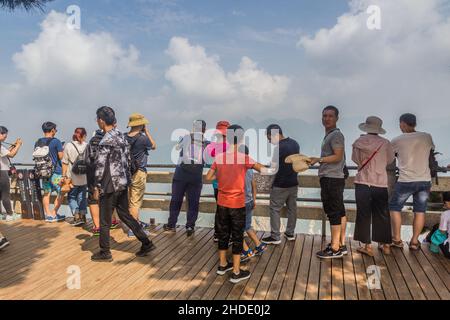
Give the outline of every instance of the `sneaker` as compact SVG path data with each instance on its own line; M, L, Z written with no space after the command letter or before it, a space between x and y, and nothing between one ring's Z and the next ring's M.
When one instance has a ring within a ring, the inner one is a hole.
M120 225L118 221L117 220L113 220L111 224L110 230L114 230L119 228Z
M100 251L91 256L91 260L94 262L112 262L113 260L112 256L110 252L106 252Z
M226 274L228 272L233 270L233 263L228 262L227 266L223 267L219 265L217 272L218 275L222 276Z
M9 241L7 239L3 237L3 238L0 239L0 250L1 250L8 246L9 245L10 245Z
M255 257L255 253L250 249L247 251L243 251L241 255L241 262L245 262L249 260L254 257Z
M100 236L100 228L93 228L92 230L93 236Z
M176 228L171 227L167 224L166 223L163 227L163 228L165 232L170 232L174 233L176 232Z
M185 229L188 231L187 232L187 236L190 237L193 235L194 235L195 231L195 229L190 227Z
M15 221L14 216L15 215L6 215L5 221L8 223L13 222Z
M262 241L263 243L271 245L277 245L281 244L281 240L274 239L274 238L270 236L270 237L263 238Z
M48 223L53 223L58 222L57 218L52 216L46 216L45 221Z
M325 250L321 251L316 254L318 258L323 259L336 259L341 258L345 255L343 253L340 249L338 251L334 251L330 248L332 247L327 247Z
M342 250L343 255L348 255L348 249L346 245L344 245L340 247L341 252ZM327 246L327 249L331 250L331 244L330 242Z
M20 214L14 213L13 216L13 218L15 221L22 220L22 215Z
M140 224L143 229L149 229L150 227L150 225L141 221L139 221Z
M0 213L0 221L4 221L6 219L6 215L2 213Z
M219 240L216 234L214 234L213 240L216 244L217 242L218 244Z
M82 219L80 214L78 213L77 213L74 215L73 226L77 227L83 225L84 223Z
M267 250L268 247L267 244L263 243L261 245L255 248L256 252L255 254L256 256L260 256L264 254L263 253Z
M295 241L296 239L295 235L291 235L287 233L284 234L287 240L290 241Z
M234 272L232 274L230 280L231 283L236 284L242 281L249 279L251 275L250 271L242 270L240 270L240 273L236 275Z
M54 219L56 219L56 222L61 222L65 221L66 217L65 215L60 215L58 213Z
M149 253L155 249L156 249L156 246L151 242L147 245L142 245L141 249L136 253L136 256L139 257L144 257L148 255Z

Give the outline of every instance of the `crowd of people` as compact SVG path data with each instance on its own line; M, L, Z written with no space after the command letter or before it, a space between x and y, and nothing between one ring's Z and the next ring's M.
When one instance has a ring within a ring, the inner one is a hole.
M164 232L176 232L179 215L185 196L187 200L186 234L190 238L195 232L204 177L204 169L209 168L205 179L212 183L217 204L214 240L218 244L219 266L216 274L225 275L231 272L230 281L236 283L250 278L250 272L241 268L241 263L263 254L269 245L278 245L282 242L281 209L287 208L287 224L283 234L287 241L295 241L299 179L298 171L289 158L300 154L300 145L294 139L285 136L281 127L275 123L266 129L267 141L275 146L275 157L269 167L253 160L245 143L243 127L224 121L218 122L212 142L205 139L206 121L199 120L194 122L192 133L181 138L176 147L180 156L174 173L168 222L163 226ZM147 179L147 165L149 152L156 149L156 144L148 129L149 121L141 114L131 114L128 125L130 130L126 135L117 130L117 121L114 110L109 107L103 107L96 110L98 129L88 142L85 128L77 128L70 143L63 145L57 137L57 125L49 121L42 125L43 137L36 142L33 156L36 164L35 172L42 178L43 204L47 223L64 221L66 217L59 213L65 194L73 217L73 226L86 225L88 209L93 221L93 234L99 236L99 251L91 256L94 262L112 262L110 246L110 230L119 227L119 220L128 228L128 236L136 238L143 244L136 256L143 257L156 248L149 238L148 225L140 221L139 212L143 202ZM402 135L390 141L382 137L386 133L381 118L371 116L358 127L364 134L355 141L351 158L358 168L355 180L355 192L357 211L354 238L363 245L357 251L370 256L374 255L373 242L377 243L384 254L389 256L392 247L403 248L404 244L401 239L402 211L409 198L413 197L414 220L412 237L409 242L409 250L420 250L419 237L424 228L428 199L433 185L429 162L435 148L431 134L416 131L417 119L413 114L404 114L399 118ZM332 242L316 254L319 259L338 259L348 254L346 243L347 218L344 197L344 191L349 173L346 165L345 136L338 127L339 111L335 106L327 106L321 114L325 133L319 157L301 157L306 169L318 164L323 209L329 219ZM8 129L0 126L0 194L8 222L16 219L10 201L10 161L18 152L22 144L20 139L6 148ZM270 235L260 240L252 226L253 212L257 204L257 189L254 171L273 178L270 196ZM442 214L441 224L429 235L435 252L441 250L446 257L450 257L448 233L450 229L450 193L446 193L443 198L448 211ZM389 192L388 167L397 166L399 173L393 192ZM9 244L6 238L0 234L0 250ZM53 191L58 195L50 210L50 199ZM231 260L227 255L230 245L232 254ZM252 242L245 240L245 233Z

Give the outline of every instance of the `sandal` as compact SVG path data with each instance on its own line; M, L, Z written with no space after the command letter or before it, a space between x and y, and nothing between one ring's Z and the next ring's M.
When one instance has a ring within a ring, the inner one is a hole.
M367 255L371 257L374 257L374 254L372 250L368 250L364 247L361 247L357 249L357 253L358 251L359 253Z
M391 246L396 247L402 249L404 248L404 244L403 241L399 240L400 241L393 240Z
M388 256L392 254L391 250L390 245L384 244L380 244L378 247L379 250L382 251L383 255L387 255Z
M410 243L409 245L409 249L412 251L419 251L421 248L421 244L420 242L416 244Z

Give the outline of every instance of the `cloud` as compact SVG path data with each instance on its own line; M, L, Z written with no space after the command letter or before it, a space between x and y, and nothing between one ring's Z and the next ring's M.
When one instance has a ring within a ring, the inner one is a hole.
M297 46L304 51L309 69L299 81L312 101L322 105L326 103L339 103L352 115L367 115L370 111L386 116L393 113L396 119L400 112L409 111L416 112L422 117L432 117L441 112L447 111L450 92L447 88L450 81L450 19L442 14L441 6L446 2L439 0L352 0L350 4L350 10L338 18L336 25L331 28L318 30L315 34L302 37ZM377 5L381 8L382 30L368 30L366 23L369 16L366 11L370 5Z
M232 10L231 14L234 16L239 17L246 17L247 15L246 16L245 12L238 10Z
M95 84L108 82L113 77L137 76L143 78L147 78L151 75L149 67L139 65L139 52L134 46L124 49L109 33L94 33L88 34L81 31L68 28L66 24L67 16L61 13L52 11L41 24L41 32L35 41L23 46L22 51L13 55L13 60L17 68L25 77L29 85L42 87L64 84L62 83Z
M137 98L141 85L152 81L147 81L152 75L151 68L140 63L140 52L134 46L124 47L110 33L100 32L87 33L83 30L72 30L66 26L67 15L52 10L40 25L41 30L34 40L22 46L21 50L12 56L12 60L19 76L4 74L0 75L0 101L1 121L10 128L13 134L24 138L26 151L22 154L28 160L33 143L37 137L41 135L40 126L45 121L53 121L58 124L61 137L70 137L73 129L78 126L85 126L89 129L94 129L96 125L94 119L96 108L102 105L112 105L123 120L132 111L143 110L142 100ZM144 94L149 94L148 87Z
M226 72L220 64L220 58L216 55L208 55L203 47L196 45L191 45L188 39L179 37L175 37L171 39L167 53L176 62L166 71L166 79L171 82L178 92L188 97L207 101L213 103L226 103L239 104L239 102L252 101L264 105L276 105L281 103L285 98L290 85L290 79L284 76L274 76L259 68L257 64L248 57L243 57L240 64L239 69L235 72Z
M293 42L297 39L304 33L301 28L277 28L270 30L257 30L250 27L242 27L239 32L239 37L246 41L252 41L272 45L293 47Z

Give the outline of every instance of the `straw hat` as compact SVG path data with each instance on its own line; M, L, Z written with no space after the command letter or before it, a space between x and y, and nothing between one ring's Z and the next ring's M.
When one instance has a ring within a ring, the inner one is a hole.
M141 114L135 113L131 115L129 119L128 127L135 127L149 124L149 121Z
M364 132L371 134L379 134L383 135L386 134L386 130L382 128L383 122L380 118L373 116L367 118L366 122L359 125L359 129L363 131Z
M308 157L301 154L294 154L296 155L292 155L287 158L286 157L285 163L294 165L293 166L293 168L295 172L300 173L307 171L310 167L311 159Z

